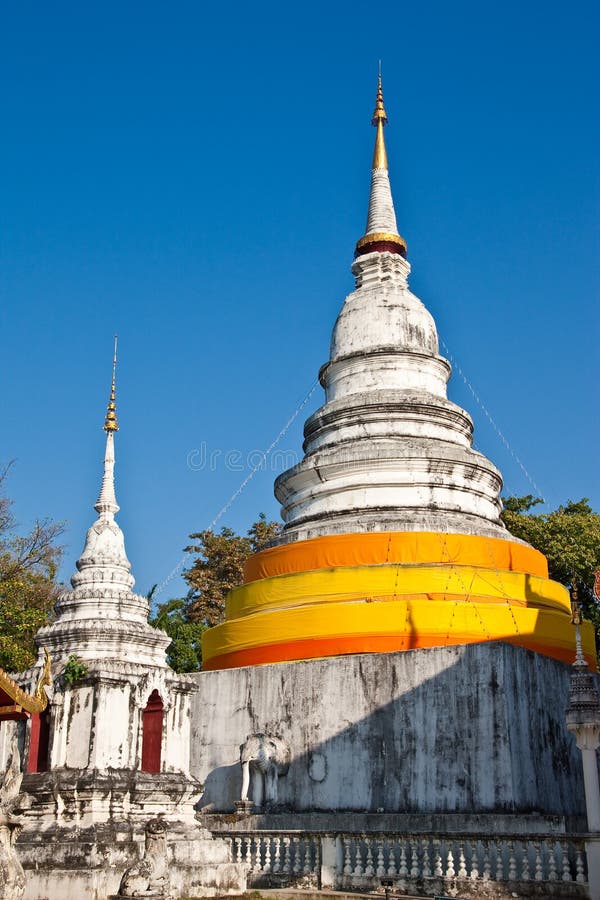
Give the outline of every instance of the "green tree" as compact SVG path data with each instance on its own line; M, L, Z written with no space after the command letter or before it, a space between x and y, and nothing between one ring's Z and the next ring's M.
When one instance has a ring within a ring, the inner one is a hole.
M63 525L47 519L36 521L31 531L24 535L18 533L17 524L12 511L13 502L4 493L8 467L0 473L0 666L9 671L21 671L32 665L36 657L34 635L40 627L48 622L59 588L56 577L62 550L55 542L64 530Z
M593 511L586 497L576 502L570 501L550 513L536 514L531 511L542 501L530 495L523 497L503 497L504 509L502 517L508 529L514 536L526 541L547 556L550 577L569 587L577 580L584 614L593 622L598 640L600 637L600 608L593 595L594 574L600 567L600 514Z
M184 576L190 587L190 593L185 601L188 620L210 627L224 620L225 598L230 590L242 583L244 563L249 556L261 549L279 534L282 527L280 523L268 520L262 512L248 531L246 536L241 536L229 528L224 528L216 535L211 529L191 534L190 539L196 542L185 548L186 552L198 554L192 565Z
M173 639L167 651L167 660L170 666L177 672L181 673L198 671L201 667L202 658L201 653L201 637L206 626L198 622L191 622L188 617L189 607L188 598L169 600L157 607L156 615L150 620L150 625L163 630Z

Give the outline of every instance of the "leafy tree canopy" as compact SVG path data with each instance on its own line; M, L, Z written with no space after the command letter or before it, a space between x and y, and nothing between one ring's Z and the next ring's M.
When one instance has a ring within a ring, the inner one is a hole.
M198 671L201 667L201 637L206 626L200 623L190 621L188 615L189 609L188 598L183 599L172 599L158 606L155 617L150 620L150 625L163 630L172 638L172 642L167 651L167 660L170 666L177 672L182 673Z
M502 517L508 529L514 536L526 541L547 556L550 577L569 587L577 580L584 613L594 624L597 636L600 636L600 608L593 595L594 574L600 567L600 514L593 511L586 497L576 502L570 501L549 513L534 514L531 510L543 501L529 496L503 498L504 508Z
M246 536L240 536L227 527L216 534L211 530L191 534L190 538L194 543L185 548L186 552L196 553L197 556L191 568L183 574L190 587L190 593L186 600L188 620L208 626L212 626L224 620L225 598L231 589L242 583L244 563L249 556L261 549L278 535L282 527L280 523L268 520L262 512L248 531Z
M36 521L31 531L24 535L20 534L12 510L13 501L4 495L8 467L0 473L0 666L8 671L15 672L22 671L32 665L36 657L36 650L33 638L38 629L48 622L59 587L55 580L62 550L55 542L65 529L61 523L55 523L47 519Z
M176 672L192 672L201 669L201 636L205 629L224 620L225 598L230 590L242 583L244 563L251 554L261 549L278 535L281 529L280 522L268 521L262 512L243 537L229 528L224 528L216 535L211 529L189 535L195 543L187 547L185 551L197 554L192 566L184 575L190 587L187 597L168 600L157 607L155 616L150 620L150 624L165 631L173 640L166 654L169 664ZM151 603L155 592L156 584L147 596Z

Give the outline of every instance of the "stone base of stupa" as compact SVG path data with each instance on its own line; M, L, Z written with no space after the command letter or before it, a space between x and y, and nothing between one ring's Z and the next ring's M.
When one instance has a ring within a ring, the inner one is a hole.
M507 816L507 832L514 829L515 816L559 816L569 830L585 831L585 807L580 755L564 723L571 666L508 643L494 642L395 653L352 655L307 661L204 672L195 676L199 689L194 696L191 772L205 786L198 807L206 813L234 813L241 789L239 746L252 733L266 733L284 738L291 750L290 770L278 780L278 808L289 813L339 813L467 816L463 824L470 832L474 815L491 814Z
M26 875L25 900L104 900L118 894L123 874L142 858L147 848L147 828L149 823L160 821L165 843L162 864L168 868L168 890L156 895L171 898L194 896L208 897L243 893L246 886L245 868L233 862L229 843L218 836L214 838L195 818L194 803L198 795L198 785L182 774L172 773L153 774L128 771L64 770L25 776L22 789L27 793L24 826L16 847Z

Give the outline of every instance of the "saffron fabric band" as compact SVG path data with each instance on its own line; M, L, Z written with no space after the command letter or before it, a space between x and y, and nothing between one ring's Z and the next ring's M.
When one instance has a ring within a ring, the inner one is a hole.
M572 663L575 653L574 630L570 622L570 602L565 588L547 578L546 557L532 548L514 541L473 535L426 532L378 532L329 536L275 547L252 556L245 566L245 583L231 592L226 601L227 621L203 634L203 667L211 669L308 659L352 653L389 652L418 648L502 640ZM594 632L588 622L582 628L584 652L591 666L596 667Z
M547 562L543 554L533 548L514 541L475 535L428 532L372 532L374 533L332 535L278 546L255 554L246 561L244 572L244 583L274 576L344 566L374 565L388 563L423 564L456 564L519 572L548 578Z
M203 636L203 668L214 669L307 659L351 653L390 652L429 647L493 641L508 641L566 662L572 662L575 654L573 628L567 615L562 612L514 606L463 601L438 601L400 599L388 602L340 602L253 614L209 629ZM589 664L596 669L594 632L590 622L584 622L582 629L583 650Z
M231 591L226 600L226 617L228 621L267 609L278 610L301 606L352 600L387 600L410 596L414 599L420 598L436 604L444 600L478 601L488 603L509 603L521 606L553 608L570 614L570 603L568 593L562 585L548 579L521 573L455 565L422 566L418 565L386 564L343 568L341 567L266 578L243 585Z

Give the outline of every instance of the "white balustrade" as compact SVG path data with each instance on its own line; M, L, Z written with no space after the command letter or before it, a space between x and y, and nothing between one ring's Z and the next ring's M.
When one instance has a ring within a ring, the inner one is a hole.
M391 881L392 889L431 893L428 889L456 884L459 894L465 891L476 897L477 885L486 882L506 883L515 896L530 896L531 890L543 891L543 882L569 883L570 896L586 897L586 873L584 839L538 835L532 837L428 834L350 833L327 835L310 832L255 832L228 833L233 860L246 866L250 880L266 884L302 884L312 887L320 885L323 839L338 847L334 883L339 890L360 891L382 889L382 881Z

